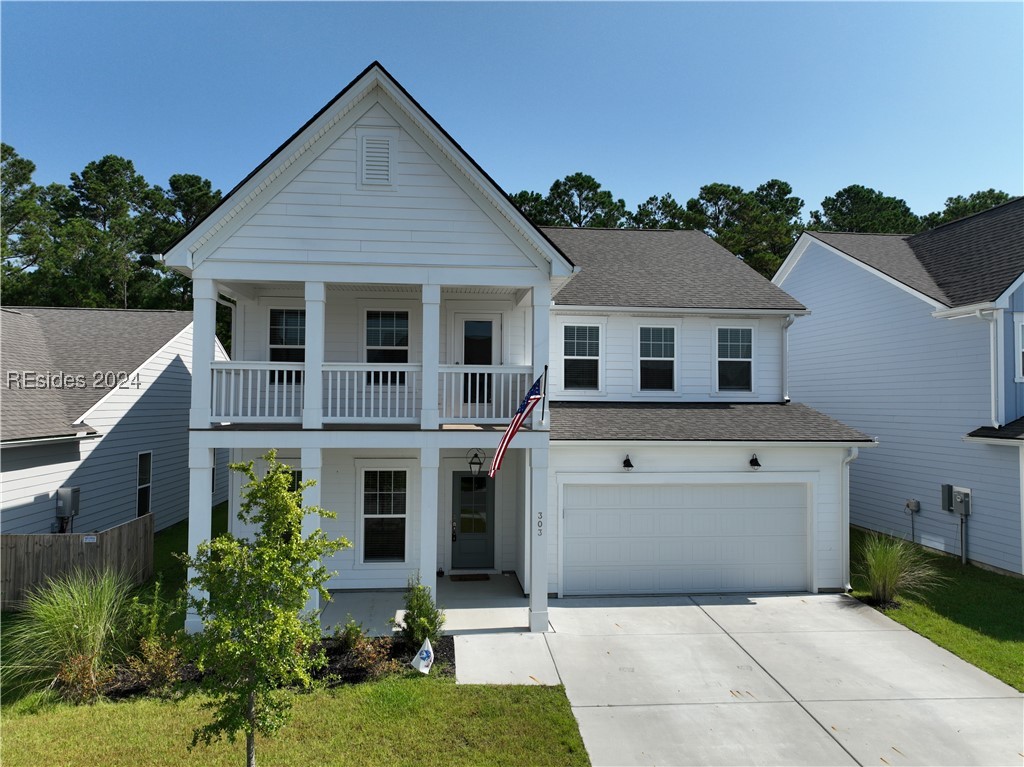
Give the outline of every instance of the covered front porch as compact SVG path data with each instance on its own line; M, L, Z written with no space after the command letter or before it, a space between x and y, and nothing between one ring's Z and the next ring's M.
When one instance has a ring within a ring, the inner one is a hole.
M319 527L331 538L347 538L352 545L323 562L330 575L325 585L332 597L321 620L326 632L345 621L349 612L375 633L387 628L386 620L402 605L402 594L411 578L417 578L437 596L441 606L467 610L449 625L463 630L475 627L548 630L547 612L549 539L544 530L548 499L548 432L522 429L493 481L486 474L503 429L480 427L450 432L363 431L277 432L235 431L193 432L191 479L193 498L189 529L190 551L210 535L209 518L199 498L200 490L210 488L213 447L195 447L196 442L232 448L231 461L256 462L273 446L280 462L292 467L298 481L317 480L304 490L304 505L322 507L335 513L333 518L306 517L306 534ZM229 526L235 536L253 533L236 519L242 492L242 477L234 472L230 478ZM451 573L487 579L451 581ZM322 606L314 593L308 605L311 610ZM189 615L186 626L196 631L195 620ZM471 465L469 460L480 453L483 459Z
M487 574L487 580L460 581L447 574L437 580L436 603L445 610L446 620L444 629L447 634L463 634L529 631L530 611L529 601L515 573ZM350 618L361 624L366 633L384 637L393 631L389 619L400 620L403 612L403 592L396 590L385 591L331 591L331 601L322 608L321 623L325 634L329 634L346 623Z

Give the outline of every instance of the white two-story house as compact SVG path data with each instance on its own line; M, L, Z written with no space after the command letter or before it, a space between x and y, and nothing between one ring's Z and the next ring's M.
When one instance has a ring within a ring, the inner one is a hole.
M234 460L256 459L270 447L314 485L305 500L337 512L322 528L355 544L328 561L331 591L403 588L412 573L430 587L450 572L513 572L529 599L529 629L545 631L551 595L841 590L848 585L846 467L868 437L786 398L786 329L804 307L700 233L538 229L519 212L500 188L381 66L375 62L248 176L166 255L166 262L194 279L195 348L190 440L190 550L210 534L208 490L214 450L229 448ZM547 371L547 400L520 430L493 481L486 472L502 434L528 388ZM220 300L233 307L233 360L214 362L215 307ZM236 475L230 492L236 509L241 486Z

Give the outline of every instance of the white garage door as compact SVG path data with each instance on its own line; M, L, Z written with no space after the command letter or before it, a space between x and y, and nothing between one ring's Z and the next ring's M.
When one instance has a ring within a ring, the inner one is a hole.
M564 595L808 591L806 486L800 485L564 485L564 534L563 591Z

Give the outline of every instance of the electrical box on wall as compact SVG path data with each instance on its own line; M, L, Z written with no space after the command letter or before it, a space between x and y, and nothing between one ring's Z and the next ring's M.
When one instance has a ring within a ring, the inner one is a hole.
M957 487L953 486L953 512L958 513L963 516L968 516L971 512L971 490L966 488Z
M57 516L65 518L77 516L79 512L80 492L80 487L61 487L56 490Z
M949 484L943 484L941 487L941 508L946 511L951 512L953 511L953 486Z

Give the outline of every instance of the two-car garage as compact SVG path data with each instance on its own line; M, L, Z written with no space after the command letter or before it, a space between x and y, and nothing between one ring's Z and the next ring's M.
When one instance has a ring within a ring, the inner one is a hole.
M567 595L807 591L810 587L808 559L808 488L807 484L669 483L578 484L566 483L561 488L563 536L562 594Z

